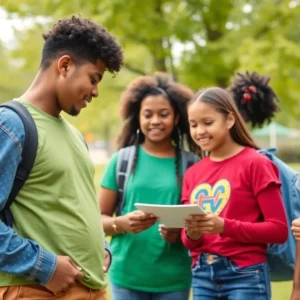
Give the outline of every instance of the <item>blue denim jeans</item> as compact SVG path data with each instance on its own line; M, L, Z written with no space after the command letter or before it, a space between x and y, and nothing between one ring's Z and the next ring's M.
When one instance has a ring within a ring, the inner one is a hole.
M211 300L215 299L234 300L246 300L250 299L261 300L270 300L271 298L270 278L267 263L258 264L242 268L240 268L233 262L227 258L215 255L201 254L196 265L193 268L193 277L192 281L193 293L193 300Z
M188 300L190 291L170 292L145 292L123 288L119 286L111 284L112 300Z

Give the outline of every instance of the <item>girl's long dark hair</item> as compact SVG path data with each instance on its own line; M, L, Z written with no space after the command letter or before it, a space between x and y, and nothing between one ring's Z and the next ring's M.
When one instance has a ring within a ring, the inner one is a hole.
M268 76L260 75L255 72L246 72L245 74L239 73L232 79L232 83L228 90L232 95L236 105L237 105L239 111L243 117L246 122L251 124L252 127L262 127L266 123L270 123L275 115L275 113L279 111L279 107L278 104L279 100L271 86L269 84L270 79Z
M197 94L191 101L189 105L195 102L203 102L208 104L215 108L219 112L223 114L226 118L231 112L233 114L235 121L234 125L230 130L230 134L233 140L238 144L243 146L247 146L251 147L255 149L259 149L259 147L253 139L246 125L246 124L238 110L230 94L225 90L221 88L217 87L212 87L200 90Z
M185 145L191 151L195 153L199 153L198 147L193 141L190 134L187 113L187 104L193 98L193 93L187 86L173 81L171 77L165 73L158 72L151 76L141 76L131 82L121 97L121 115L124 122L118 140L118 148L120 149L132 145L136 147L134 160L132 168L132 172L135 172L138 156L138 147L144 140L144 135L139 129L139 113L143 99L150 95L162 95L169 101L175 112L175 116L179 116L178 124L175 126L172 135L172 141L175 147L175 169L178 183L181 182L180 168L181 154L181 150Z

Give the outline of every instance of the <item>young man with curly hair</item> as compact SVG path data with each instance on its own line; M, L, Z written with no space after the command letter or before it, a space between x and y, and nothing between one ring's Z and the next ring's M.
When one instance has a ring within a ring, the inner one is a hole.
M35 122L38 133L38 150L32 170L29 177L11 206L14 222L13 230L0 220L0 299L6 300L19 299L66 299L71 300L98 299L106 299L105 292L106 283L105 274L110 262L110 255L104 247L105 243L101 217L93 184L94 168L83 139L79 132L59 114L63 111L75 117L98 95L98 85L107 69L110 73L117 73L123 65L123 50L111 34L102 27L87 19L73 16L72 18L60 20L47 34L43 35L45 41L40 68L33 82L26 92L18 99L28 110ZM11 191L17 168L21 161L25 133L24 126L19 116L14 111L7 108L0 108L0 212L3 208Z

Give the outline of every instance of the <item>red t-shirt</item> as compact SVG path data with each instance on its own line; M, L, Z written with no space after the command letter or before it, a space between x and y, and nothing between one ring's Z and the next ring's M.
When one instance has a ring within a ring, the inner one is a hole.
M219 162L213 161L207 157L188 169L184 177L182 195L182 204L197 203L204 211L216 213L224 219L224 232L220 234L204 234L197 242L187 238L184 228L181 233L182 242L191 252L193 259L193 266L196 262L198 255L203 252L228 257L240 267L266 262L266 249L268 243L285 243L288 234L286 217L281 196L279 176L278 169L269 159L252 148L246 147L240 152L234 156Z

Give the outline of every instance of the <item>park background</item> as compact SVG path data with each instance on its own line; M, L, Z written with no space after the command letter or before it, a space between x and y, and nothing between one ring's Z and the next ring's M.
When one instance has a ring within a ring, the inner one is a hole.
M274 146L278 148L278 155L295 169L300 170L300 67L300 2L295 0L116 0L0 0L0 102L4 102L22 94L34 78L40 63L41 49L43 44L42 33L48 30L53 23L63 17L79 14L102 24L113 33L124 48L125 61L124 68L115 76L107 73L99 87L99 97L81 113L78 118L65 117L83 133L89 145L91 156L96 166L95 184L97 188L105 165L111 155L115 151L116 139L120 128L119 105L120 96L129 82L138 76L160 71L168 72L178 81L188 85L195 91L202 87L214 85L227 87L235 72L255 71L271 76L271 84L280 99L281 110L271 125L252 132L262 147ZM289 300L292 283L273 283L273 300Z

